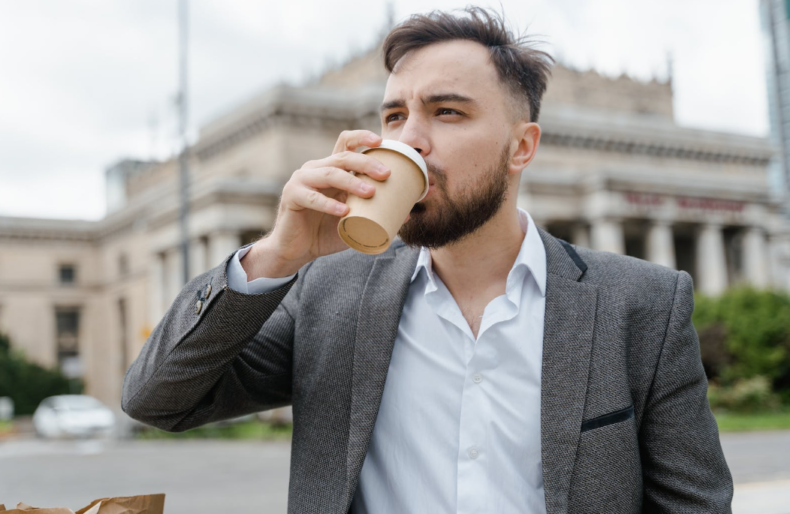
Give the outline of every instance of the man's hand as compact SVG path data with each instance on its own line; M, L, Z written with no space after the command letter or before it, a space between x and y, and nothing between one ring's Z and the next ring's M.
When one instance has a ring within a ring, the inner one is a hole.
M354 151L361 146L374 147L380 145L382 138L373 132L362 130L341 132L331 156L323 159L308 162L293 173L283 190L274 227L268 235L254 245L241 261L249 281L261 277L275 278L291 275L297 271L305 264L321 256L338 252L348 248L337 233L337 223L348 211L345 201L350 193L367 199L375 193L375 187L362 181L351 172L365 174L376 180L383 181L389 176L390 170L374 158Z

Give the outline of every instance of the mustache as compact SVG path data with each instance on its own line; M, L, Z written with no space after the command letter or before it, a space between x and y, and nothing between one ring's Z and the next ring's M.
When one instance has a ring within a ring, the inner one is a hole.
M437 166L430 164L426 162L426 166L428 173L429 183L441 183L443 184L446 179L446 172L441 168Z

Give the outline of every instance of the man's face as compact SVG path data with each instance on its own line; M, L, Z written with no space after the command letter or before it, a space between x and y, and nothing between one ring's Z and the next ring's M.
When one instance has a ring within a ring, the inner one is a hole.
M402 58L388 79L381 114L382 138L399 140L417 149L425 160L428 168L430 188L427 196L412 209L409 220L399 233L405 243L437 248L461 239L483 225L499 210L506 196L509 184L518 181L518 175L511 172L510 160L513 122L508 109L511 104L508 91L498 78L496 70L490 61L488 49L475 42L459 40L433 44L410 53Z

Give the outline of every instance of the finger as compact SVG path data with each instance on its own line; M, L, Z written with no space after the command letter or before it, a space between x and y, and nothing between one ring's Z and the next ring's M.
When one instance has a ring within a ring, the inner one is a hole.
M330 187L342 190L363 197L369 197L375 192L375 186L365 182L347 171L333 167L320 168L303 170L300 176L300 182L307 187L321 189Z
M354 130L350 131L342 131L339 137L332 153L335 154L346 151L352 151L362 146L374 147L379 145L382 139L379 135L371 131L365 130Z
M386 166L376 159L368 155L350 151L345 151L310 163L310 168L315 168L332 167L364 174L380 181L384 180L390 175L390 171Z
M348 208L346 204L330 198L317 191L304 187L296 190L291 198L291 202L297 207L303 209L308 209L328 214L334 216L342 216L346 213Z

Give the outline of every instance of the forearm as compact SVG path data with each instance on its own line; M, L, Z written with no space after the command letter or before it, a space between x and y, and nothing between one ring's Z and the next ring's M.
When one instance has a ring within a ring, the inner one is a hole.
M213 412L206 412L201 416L206 420L232 412L217 412L219 402L212 401L220 391L224 395L245 393L233 369L233 363L275 311L294 283L295 279L279 289L261 295L246 295L227 288L226 261L221 265L193 279L183 289L147 341L138 357L127 372L123 386L122 409L134 418L165 430L185 429L183 422L187 417L193 418L191 424L200 424L201 418L193 416L196 410L212 406Z

